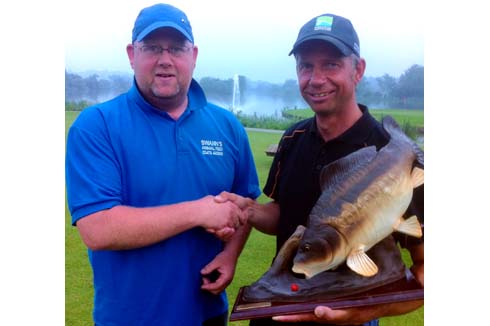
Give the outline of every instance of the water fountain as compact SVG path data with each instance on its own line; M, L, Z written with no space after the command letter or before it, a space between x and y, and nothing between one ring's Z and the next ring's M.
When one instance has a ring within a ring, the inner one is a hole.
M240 105L240 94L239 79L239 75L237 74L235 74L233 78L233 85L232 108L231 106L232 112L236 112L239 109Z

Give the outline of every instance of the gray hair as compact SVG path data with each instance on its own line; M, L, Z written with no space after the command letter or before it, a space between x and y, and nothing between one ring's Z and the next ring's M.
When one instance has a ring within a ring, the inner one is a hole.
M354 70L355 69L357 69L357 68L360 63L360 57L359 57L353 53L350 55L352 62Z

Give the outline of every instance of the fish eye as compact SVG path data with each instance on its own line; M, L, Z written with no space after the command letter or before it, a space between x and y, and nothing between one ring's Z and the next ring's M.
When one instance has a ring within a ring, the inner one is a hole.
M309 252L311 249L311 245L308 243L307 243L303 245L302 250L305 252Z

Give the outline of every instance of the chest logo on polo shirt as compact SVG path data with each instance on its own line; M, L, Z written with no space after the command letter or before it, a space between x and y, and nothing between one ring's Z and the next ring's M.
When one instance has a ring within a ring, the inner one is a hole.
M206 140L202 139L201 142L202 154L205 155L223 156L223 143L222 141L210 140Z

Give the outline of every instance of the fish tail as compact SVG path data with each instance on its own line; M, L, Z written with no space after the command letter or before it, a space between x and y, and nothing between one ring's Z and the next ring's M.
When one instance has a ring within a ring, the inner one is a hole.
M383 117L382 122L383 127L389 134L391 138L400 138L405 142L409 143L416 157L416 165L423 169L424 165L424 153L418 145L412 139L407 136L399 125L392 116L387 115Z

